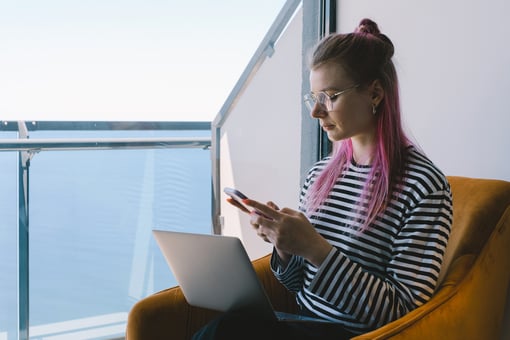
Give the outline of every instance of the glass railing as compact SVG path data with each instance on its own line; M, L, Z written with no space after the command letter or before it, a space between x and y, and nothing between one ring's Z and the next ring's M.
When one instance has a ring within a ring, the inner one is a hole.
M20 139L14 123L3 123L0 135L0 188L0 313L0 340L18 340L27 330L31 339L106 339L123 338L128 311L136 301L159 290L176 285L175 280L150 233L154 229L162 229L212 233L211 214L212 210L210 138L210 123L41 123L27 124L29 139ZM23 184L19 153L29 153L31 158L28 168L28 239L23 242L23 201ZM30 320L24 329L23 320ZM24 263L25 253L29 260ZM25 306L24 296L29 302Z

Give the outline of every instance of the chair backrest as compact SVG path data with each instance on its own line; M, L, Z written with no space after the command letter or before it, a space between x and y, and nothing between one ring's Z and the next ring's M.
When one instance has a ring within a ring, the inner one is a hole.
M453 201L453 223L450 238L445 255L442 269L439 276L438 288L440 286L452 262L460 256L466 254L478 254L481 250L504 212L510 204L510 182L498 180L482 179L459 177L448 177L451 186Z

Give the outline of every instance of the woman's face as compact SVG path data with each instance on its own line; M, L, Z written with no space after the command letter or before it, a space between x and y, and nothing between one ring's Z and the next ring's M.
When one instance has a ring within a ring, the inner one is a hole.
M331 141L337 141L349 138L368 138L372 140L375 133L376 119L372 112L372 97L370 94L370 90L365 87L360 87L349 90L343 93L331 100L331 110L326 110L316 103L311 112L312 117L319 119L321 126L326 133ZM317 94L320 92L324 92L330 96L358 84L354 83L347 75L344 69L341 65L334 63L325 63L311 70L310 77L311 92Z

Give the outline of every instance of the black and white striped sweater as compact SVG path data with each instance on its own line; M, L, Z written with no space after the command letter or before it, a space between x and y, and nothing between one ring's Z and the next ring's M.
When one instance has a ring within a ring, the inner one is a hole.
M351 163L349 167L337 181L326 201L314 215L308 217L318 232L334 246L332 250L319 268L300 257L293 256L286 268L281 267L275 251L271 263L274 274L288 289L297 293L297 302L302 308L319 317L344 324L346 328L356 333L361 333L377 328L402 316L427 301L434 292L448 239L452 221L452 197L447 179L426 157L411 147L402 184L403 189L389 204L383 216L379 217L367 230L361 233L356 231L357 223L351 214L357 211L360 194L370 170L370 166L361 166ZM318 162L311 170L302 188L301 197L302 204L308 189L330 158Z

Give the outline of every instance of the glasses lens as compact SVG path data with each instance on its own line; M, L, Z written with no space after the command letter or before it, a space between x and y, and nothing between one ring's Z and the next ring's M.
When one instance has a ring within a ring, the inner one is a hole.
M330 108L328 104L330 104L329 98L325 93L321 92L319 92L316 96L319 106L324 110L330 110Z
M306 94L304 97L304 102L307 108L311 111L312 111L316 101L315 100L314 96L311 94Z
M316 100L320 108L325 111L331 111L332 107L330 98L324 92L320 92L316 94Z
M304 97L304 101L307 107L310 111L313 111L313 109L316 103L318 104L321 110L329 111L333 108L331 108L332 104L330 99L325 93L321 92L320 92L316 94L306 94Z

